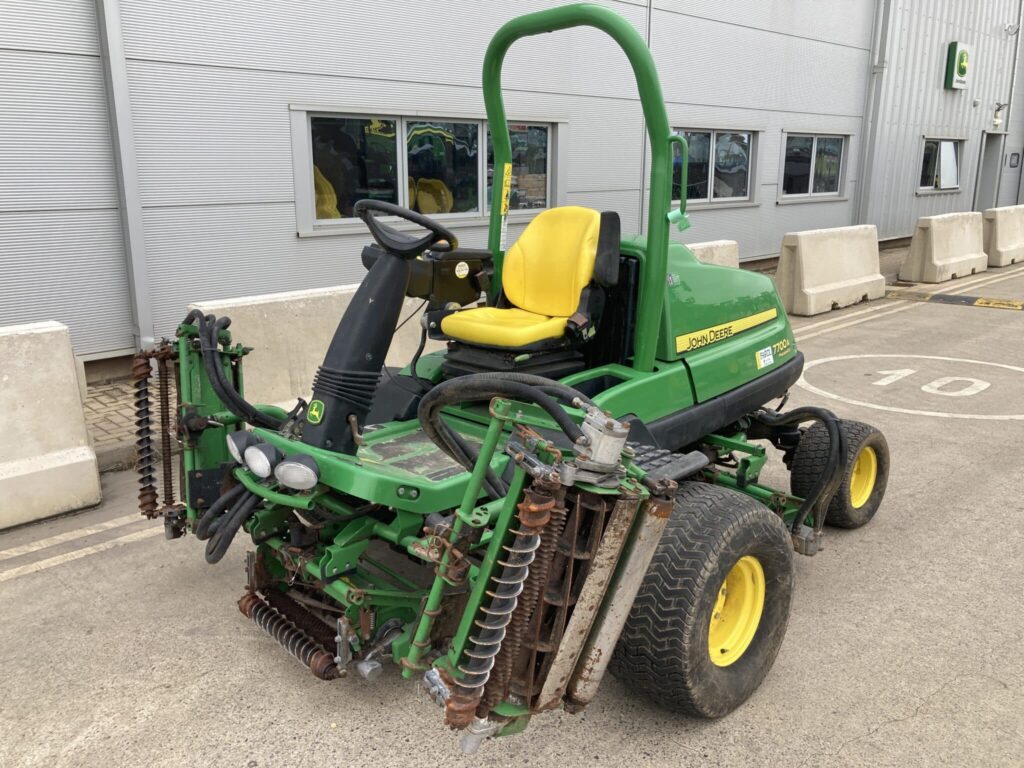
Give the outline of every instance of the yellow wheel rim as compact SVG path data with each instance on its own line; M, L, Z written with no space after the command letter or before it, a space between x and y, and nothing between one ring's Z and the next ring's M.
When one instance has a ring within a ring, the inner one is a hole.
M878 468L877 454L873 448L866 446L861 449L854 463L849 482L851 506L855 508L861 508L869 499L876 484Z
M749 555L740 558L727 575L719 590L711 618L708 640L710 658L716 666L725 667L737 661L747 649L755 636L764 607L766 584L763 568L757 558Z

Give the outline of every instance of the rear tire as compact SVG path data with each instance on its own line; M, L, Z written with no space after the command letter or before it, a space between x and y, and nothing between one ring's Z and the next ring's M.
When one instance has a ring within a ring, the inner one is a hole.
M889 450L884 435L871 425L855 421L839 420L839 426L846 443L846 456L843 482L830 503L826 514L826 523L832 526L850 529L861 527L871 520L877 511L885 494L890 464ZM802 498L811 492L817 480L825 470L830 446L827 431L822 423L815 423L804 432L796 449L791 467L791 489L793 494Z
M757 689L774 662L787 628L794 581L793 552L789 533L779 517L752 498L734 490L704 483L682 482L670 519L639 591L613 655L609 669L628 686L668 710L706 718L721 717L739 706ZM747 621L726 625L736 614L734 604L722 591L726 585L740 608L744 599L761 596L760 610L747 612Z

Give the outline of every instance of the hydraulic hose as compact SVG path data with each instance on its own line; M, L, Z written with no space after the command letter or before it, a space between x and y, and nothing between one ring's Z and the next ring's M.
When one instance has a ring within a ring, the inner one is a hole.
M451 379L432 388L420 402L418 417L425 434L448 455L470 472L478 457L478 452L442 420L440 412L446 406L464 402L488 400L496 396L504 396L536 404L548 414L573 443L583 437L583 432L559 404L558 399L571 405L575 400L591 406L593 402L577 390L549 379L529 374L503 373L480 373ZM499 498L507 492L507 485L488 470L483 485L492 498Z
M225 405L229 407L233 405L239 410L231 412L254 425L277 430L284 426L282 420L259 411L242 397L228 380L220 363L218 348L219 331L229 328L231 321L227 316L216 319L212 314L205 317L208 327L208 348L200 334L201 345L208 376L219 384L218 396L226 395Z
M203 514L196 525L195 534L199 540L208 540L215 530L213 523L220 517L224 510L234 503L245 490L245 486L237 485L219 497Z
M218 339L220 330L227 328L230 323L230 318L224 317L218 320L212 315L205 316L197 310L191 310L183 321L183 324L195 324L199 328L198 337L204 368L211 386L217 396L228 410L237 417L254 425L277 430L284 426L282 421L258 410L242 397L228 380L223 370L218 349Z
M215 564L221 560L226 553L239 529L254 513L262 498L250 492L241 497L232 508L226 517L222 518L213 534L207 543L205 554L206 561L210 564Z
M769 426L793 426L808 421L819 421L825 426L830 442L830 450L825 469L817 480L810 493L804 500L791 525L792 532L796 533L809 514L813 516L815 533L820 533L824 525L827 506L843 481L844 465L846 448L842 433L838 425L838 419L832 412L825 409L813 407L798 407L783 414L767 409L763 409L755 414L755 418L760 422Z

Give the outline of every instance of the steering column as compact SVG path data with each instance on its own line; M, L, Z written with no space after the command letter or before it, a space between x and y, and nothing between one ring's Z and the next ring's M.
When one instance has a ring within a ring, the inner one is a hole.
M359 200L353 210L366 224L382 252L357 290L341 319L324 359L313 380L313 397L306 411L301 441L310 445L347 454L356 454L359 432L372 405L385 360L403 304L410 273L409 262L426 249L445 241L454 249L458 241L451 232L427 217L405 208L381 201ZM425 234L414 234L399 230L381 221L377 215L395 216L426 229Z

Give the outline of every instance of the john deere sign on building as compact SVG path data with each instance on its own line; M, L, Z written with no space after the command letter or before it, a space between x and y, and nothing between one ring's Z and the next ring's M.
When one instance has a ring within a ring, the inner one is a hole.
M948 46L945 81L945 89L966 89L968 85L968 76L970 61L969 47L959 42L950 42Z

